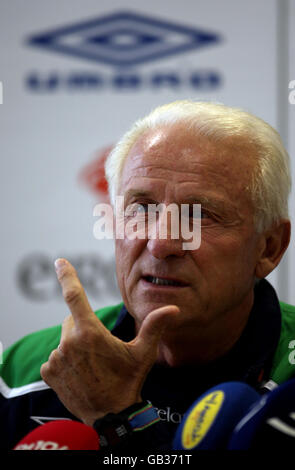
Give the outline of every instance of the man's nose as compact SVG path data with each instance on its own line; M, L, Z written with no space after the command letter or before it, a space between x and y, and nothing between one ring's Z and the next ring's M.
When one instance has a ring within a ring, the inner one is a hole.
M183 241L180 232L179 223L175 219L173 223L171 218L161 214L156 224L152 229L147 243L147 248L154 257L159 259L163 259L169 256L176 256L180 257L184 256L185 252L183 249Z
M175 256L180 257L184 256L185 252L182 247L182 240L175 240L170 238L166 239L162 239L158 237L154 239L149 239L147 243L147 248L152 255L156 258L160 259L164 259L170 256Z

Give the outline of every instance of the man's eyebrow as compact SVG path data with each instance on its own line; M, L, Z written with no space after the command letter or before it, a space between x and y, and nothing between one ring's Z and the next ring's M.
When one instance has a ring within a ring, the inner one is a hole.
M218 210L224 211L227 207L227 209L232 208L230 209L235 210L235 206L233 205L231 201L226 201L224 198L208 197L204 195L195 196L197 195L192 195L184 198L181 202L183 204L187 203L188 204L200 204L203 206ZM124 197L127 199L134 197L136 198L141 197L145 197L150 198L154 200L153 193L148 190L136 189L130 189L126 191Z
M232 206L231 202L227 201L222 198L210 197L212 198L203 195L199 196L189 196L183 199L187 202L187 203L193 204L192 203L198 204L202 204L200 205L219 209L223 209L229 205Z
M236 206L234 202L226 198L220 197L209 197L201 195L202 196L189 196L185 198L185 202L189 204L201 204L202 209L211 211L216 214L216 215L226 219L240 219L239 210L237 206Z
M128 198L135 197L151 197L151 193L152 194L150 191L138 189L128 189L124 195L124 197L128 199Z

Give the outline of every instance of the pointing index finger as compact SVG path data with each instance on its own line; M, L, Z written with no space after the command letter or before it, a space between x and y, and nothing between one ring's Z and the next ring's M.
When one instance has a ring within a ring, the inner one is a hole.
M61 285L64 298L72 314L74 321L77 325L90 319L94 313L89 303L83 287L73 266L65 258L58 258L55 262L55 269L57 274L58 280Z

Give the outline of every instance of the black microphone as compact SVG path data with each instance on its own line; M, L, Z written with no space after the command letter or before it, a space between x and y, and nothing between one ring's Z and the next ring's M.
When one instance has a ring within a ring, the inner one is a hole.
M235 426L248 411L253 404L259 400L260 396L255 390L245 383L237 382L225 382L210 389L194 402L184 416L180 425L178 426L173 443L173 449L178 450L187 450L194 451L202 449L225 449L231 434Z
M293 449L295 448L295 379L292 379L279 386L268 394L262 396L252 409L243 417L235 427L229 442L228 449L236 449L240 450L251 449Z

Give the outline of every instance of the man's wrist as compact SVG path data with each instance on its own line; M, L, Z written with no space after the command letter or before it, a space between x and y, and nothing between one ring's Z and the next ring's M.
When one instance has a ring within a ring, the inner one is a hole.
M116 414L114 413L110 413L99 419L94 422L93 427L97 432L100 438L100 447L103 448L112 447L124 442L135 433L142 431L151 426L159 421L158 415L154 407L148 401L141 401L143 402L136 403Z

